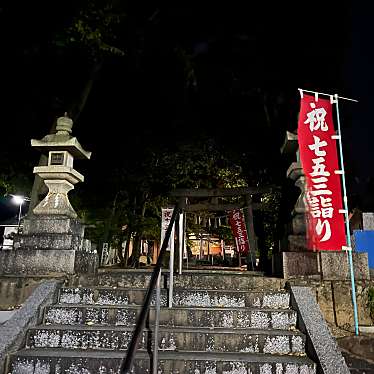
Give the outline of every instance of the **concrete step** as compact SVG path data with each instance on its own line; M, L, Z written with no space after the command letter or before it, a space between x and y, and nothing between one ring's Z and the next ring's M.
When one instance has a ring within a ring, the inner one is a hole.
M217 328L192 328L188 327L170 328L161 327L159 333L159 349L164 350L178 351L235 352L242 352L305 355L305 336L301 333L282 330L257 330ZM107 350L123 350L127 349L132 336L133 328L101 326L77 326L50 325L29 329L25 345L30 348L50 348ZM146 329L143 334L139 349L152 349L153 343L153 330Z
M290 304L290 297L288 292L284 291L244 291L210 290L187 290L178 288L174 288L173 299L173 306L180 306L220 307L250 307L280 309L288 309ZM145 289L108 288L104 287L96 287L94 288L61 288L59 297L59 301L63 303L103 305L142 305L146 293ZM163 289L161 292L161 305L167 305L167 290Z
M316 366L311 360L305 357L266 355L246 353L186 352L174 352L167 351L159 353L158 374L165 374L175 373L184 374L214 374L218 373L229 374L316 374ZM118 351L57 350L53 349L24 349L11 356L8 370L8 374L60 374L64 373L85 374L119 374L120 363L124 356L124 352ZM138 352L134 366L134 374L150 373L150 360L147 352Z
M261 272L209 270L183 270L182 275L174 273L174 286L179 288L194 289L223 289L242 290L257 289L278 290L285 287L285 280L278 278L264 277ZM148 288L151 272L150 270L136 269L99 269L99 273L95 276L84 275L76 278L72 283L73 286L97 286L135 288ZM167 287L169 275L167 270L162 273L162 286Z
M285 330L295 330L297 315L295 311L288 309L231 308L209 307L174 307L172 308L161 308L160 315L160 325L165 326L217 327L228 328L282 329ZM80 325L110 325L131 326L136 323L136 318L140 310L140 306L110 306L71 304L58 304L46 307L44 317L44 323L49 324ZM149 320L152 325L155 318L155 310L151 307Z

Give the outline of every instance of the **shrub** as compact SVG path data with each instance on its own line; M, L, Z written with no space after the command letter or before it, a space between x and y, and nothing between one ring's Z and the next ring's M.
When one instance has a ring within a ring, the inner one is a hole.
M368 306L370 311L370 315L374 323L374 288L369 288L368 293Z

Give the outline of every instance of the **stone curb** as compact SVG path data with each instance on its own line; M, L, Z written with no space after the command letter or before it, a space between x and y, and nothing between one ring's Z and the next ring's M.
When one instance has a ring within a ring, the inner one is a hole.
M291 306L298 312L298 327L306 336L306 350L308 354L317 364L317 374L350 374L349 369L343 357L335 339L334 339L329 330L326 322L317 303L314 295L310 288L290 285L291 301Z
M53 304L57 299L58 290L61 282L59 281L46 281L39 285L27 299L21 308L17 310L11 318L2 325L0 327L0 374L6 373L5 369L7 356L21 347L23 343L28 328L35 326L40 322L41 314L44 306Z

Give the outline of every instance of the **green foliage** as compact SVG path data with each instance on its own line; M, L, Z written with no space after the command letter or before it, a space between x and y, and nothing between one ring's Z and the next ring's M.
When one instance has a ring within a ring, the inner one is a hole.
M279 218L280 207L281 193L277 189L272 189L271 191L264 194L261 198L261 221L263 225L264 235L264 248L261 250L266 250L268 258L271 258L272 253L275 248L278 239L276 229Z
M12 189L11 185L6 179L4 175L0 176L0 196L3 196L10 192Z
M202 139L196 144L183 144L174 149L162 149L140 155L138 159L122 160L106 179L105 188L106 193L102 196L102 200L90 198L86 199L87 206L78 201L72 200L73 204L77 203L78 210L88 224L93 225L89 231L91 239L120 243L126 239L129 235L135 238L159 240L160 236L161 216L161 208L176 203L167 195L173 188L194 188L203 187L207 188L226 187L233 187L246 185L240 166L231 163L212 141ZM223 239L228 240L232 239L231 229L227 226L220 226L214 233ZM202 228L189 220L188 225L190 232L201 232ZM215 229L211 228L212 233Z
M185 84L187 87L191 86L195 87L197 85L196 72L196 68L195 64L193 60L193 56L186 51L185 49L180 46L175 47L175 52L177 57L181 63L183 67Z
M206 139L202 138L198 141L193 143L182 144L176 149L166 150L157 155L155 153L153 158L157 159L154 166L158 169L155 172L155 177L170 190L176 188L209 188L246 186L240 165L233 164L225 154L212 139Z
M237 165L231 165L231 167L220 168L217 172L217 174L221 182L222 187L227 188L247 187L248 185L245 179L244 180L243 172L241 167Z
M106 55L114 55L123 56L125 53L123 49L118 46L118 36L120 29L122 20L125 18L125 14L122 10L118 8L118 2L110 0L100 1L85 0L81 1L81 5L77 15L73 17L69 26L63 32L58 35L56 42L57 46L71 46L84 47L92 57L96 59Z
M228 241L232 241L234 240L232 232L231 227L223 225L222 225L217 228L213 229L212 232L218 236L221 240Z
M93 227L89 230L90 238L99 242L110 242L119 245L131 236L137 243L141 239L160 240L161 208L174 205L175 201L168 196L169 192L175 188L223 188L244 187L248 185L241 165L231 162L228 156L211 140L203 138L193 144L182 144L173 148L166 148L154 149L150 152L146 150L135 159L128 159L118 160L117 168L112 170L106 178L102 196L86 199L89 205L85 207L83 203L78 210L84 214L85 221ZM260 250L268 256L272 253L277 241L276 226L278 219L280 200L280 192L275 189L263 195L261 200L262 210L255 212L255 220L261 223L264 232L260 233L263 239ZM228 242L233 240L230 226L225 226L205 228L196 223L191 215L187 215L187 228L189 233L197 233L208 232ZM199 216L207 219L215 217L215 213L205 212L196 212ZM221 200L227 203L232 203L239 199L234 197ZM192 198L189 203L194 203Z
M373 321L374 321L374 289L372 286L368 291L368 306L370 311L370 315Z
M32 165L30 161L24 159L11 162L8 160L12 160L11 154L7 154L6 152L2 152L2 156L0 159L0 196L5 195L9 193L18 194L28 196L31 189L32 183L32 175L30 171L32 170Z

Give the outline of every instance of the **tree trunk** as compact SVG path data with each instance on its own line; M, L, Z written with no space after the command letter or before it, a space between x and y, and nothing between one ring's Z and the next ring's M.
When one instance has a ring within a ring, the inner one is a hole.
M129 254L129 248L132 235L132 230L129 230L127 237L126 246L125 245L124 261L123 266L127 267L128 266Z
M30 196L30 202L29 207L28 214L31 215L33 214L33 210L39 203L42 199L42 195L46 195L44 194L48 192L48 189L44 183L43 179L39 177L39 176L35 174L32 188ZM47 156L42 154L40 157L39 161L38 166L46 166L48 162L48 158Z
M136 268L138 268L139 264L140 250L141 241L140 239L140 235L137 233L134 239L133 245L133 249L131 257L132 261L131 262L131 267Z
M141 240L143 233L142 231L138 231L134 241L132 257L132 261L131 266L133 267L137 267L139 266L140 248L141 244ZM141 215L142 219L144 218L146 209L146 199L147 195L146 194L141 206Z
M83 110L87 102L90 93L91 93L93 85L98 76L101 69L103 65L103 61L98 61L93 65L90 76L83 89L80 94L79 98L75 102L70 104L67 112L71 117L75 122ZM37 206L44 196L48 190L43 181L39 176L35 175L32 190L30 196L30 200L29 211L31 215L33 210ZM45 155L41 155L38 166L46 166L49 158ZM55 120L50 130L49 134L54 134L56 130L56 120Z
M112 225L114 216L115 216L117 200L118 198L118 192L117 192L114 197L112 204L112 208L109 217L106 222L103 237L103 243L108 242L108 244L111 238L110 231L110 229Z
M93 85L97 78L101 70L103 65L103 61L102 60L96 61L91 70L90 76L86 84L81 92L79 99L70 105L70 111L68 112L75 123L77 121L85 106L87 102L89 96L92 90Z
M120 237L119 244L118 252L116 253L118 253L118 257L120 261L119 265L122 266L123 266L124 262L124 255L122 250L122 246L123 240L125 235L121 235Z

